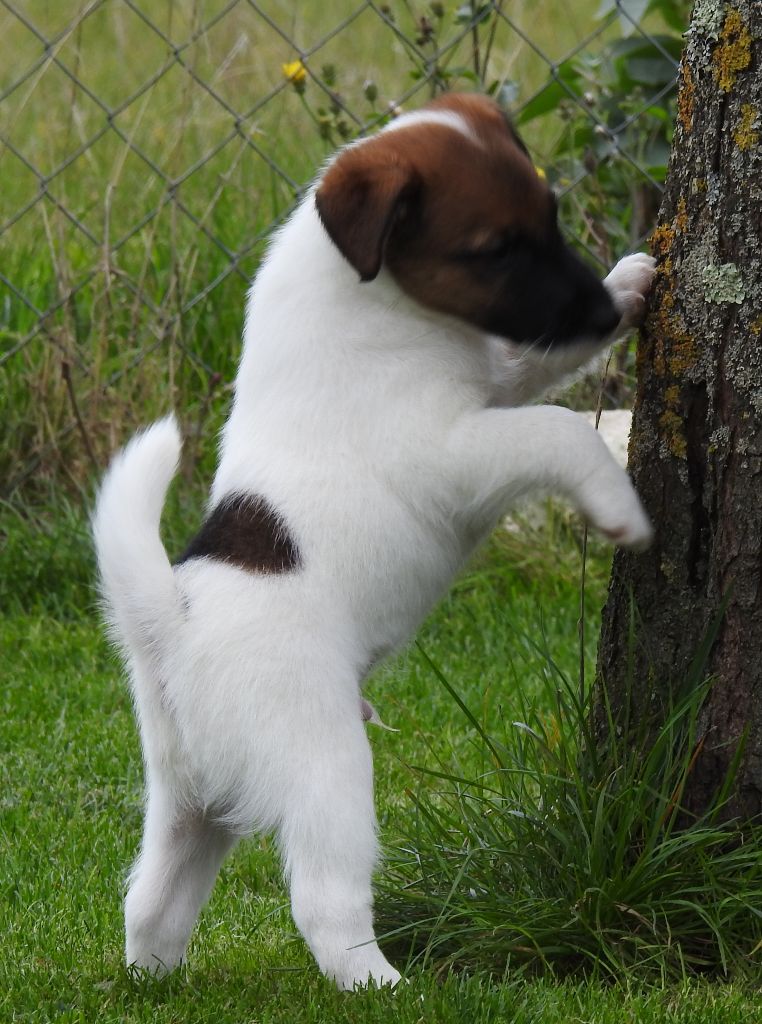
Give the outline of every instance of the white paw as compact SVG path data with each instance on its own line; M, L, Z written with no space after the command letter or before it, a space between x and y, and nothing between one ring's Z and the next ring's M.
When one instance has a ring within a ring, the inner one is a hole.
M636 326L643 320L646 298L651 287L656 270L656 262L654 258L644 253L636 253L625 257L618 262L603 282L622 318L618 331Z
M360 949L347 951L342 963L332 970L325 970L326 974L333 979L340 990L347 991L367 988L372 981L378 987L386 986L395 987L401 979L401 975L386 959L377 948L364 955Z
M128 968L162 977L176 969L183 961L185 953L185 935L179 938L171 932L166 923L159 915L140 914L136 912L136 901L128 896L126 906L126 930L125 961Z
M157 978L163 978L181 965L183 961L182 956L174 955L168 957L166 961L157 955L149 953L138 954L128 950L125 959L128 970L140 974L149 974Z
M581 510L593 527L613 543L639 551L647 550L653 539L653 527L627 474L612 462L586 482L586 494L581 504Z
M649 548L653 540L654 531L652 526L641 506L636 515L632 515L625 521L621 522L615 526L601 529L605 537L614 544L632 549L638 552L643 552Z

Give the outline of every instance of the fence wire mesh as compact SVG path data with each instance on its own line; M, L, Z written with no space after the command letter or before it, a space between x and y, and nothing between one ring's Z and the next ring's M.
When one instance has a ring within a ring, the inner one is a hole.
M133 426L176 404L185 419L193 457L223 409L238 347L244 291L268 239L330 149L447 88L487 89L512 113L536 160L560 195L569 234L601 268L643 241L656 213L668 153L682 19L681 0L611 0L610 4L531 2L391 3L332 1L301 5L289 0L90 0L85 3L0 0L0 174L0 327L2 492L5 498L41 499L66 480L81 489Z

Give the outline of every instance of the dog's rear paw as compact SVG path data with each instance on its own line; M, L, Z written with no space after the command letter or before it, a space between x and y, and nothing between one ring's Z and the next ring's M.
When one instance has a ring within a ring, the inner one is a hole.
M379 949L367 956L357 955L351 955L334 971L328 972L340 990L349 991L367 988L372 981L377 987L387 986L392 987L397 985L401 979L401 975L385 958ZM361 950L354 950L349 953L359 954Z

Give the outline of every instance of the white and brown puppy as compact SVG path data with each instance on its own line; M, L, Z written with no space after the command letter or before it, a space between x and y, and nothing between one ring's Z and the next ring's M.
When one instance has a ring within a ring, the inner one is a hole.
M143 743L147 784L145 831L126 900L126 961L156 971L177 966L223 859L241 835L275 831L290 888L293 916L322 970L342 988L399 980L373 938L371 877L377 858L371 759L361 689L371 666L406 641L481 540L517 498L539 489L564 496L603 534L621 544L645 545L652 532L632 486L594 430L573 411L524 403L593 355L639 317L654 269L648 256L627 256L601 284L561 239L553 195L499 108L479 96L448 96L339 152L271 245L249 296L242 357L205 523L182 557L172 566L158 535L162 504L181 452L177 425L171 416L138 435L113 462L99 496L93 527L108 618L127 659Z

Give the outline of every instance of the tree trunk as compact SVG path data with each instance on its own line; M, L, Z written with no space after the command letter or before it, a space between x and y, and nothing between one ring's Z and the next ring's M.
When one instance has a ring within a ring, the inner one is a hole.
M702 745L688 786L688 805L696 811L704 808L730 765L744 731L748 732L731 811L747 818L762 812L762 341L762 4L757 0L697 0L681 66L677 122L664 199L652 241L658 272L638 352L638 378L630 451L630 470L658 532L654 545L646 554L616 553L601 635L598 669L616 709L627 701L627 675L634 680L629 714L641 717L655 699L686 677L694 655L719 620L705 669L715 680L700 719ZM635 649L631 642L631 600L635 610Z

